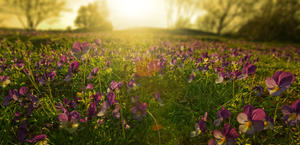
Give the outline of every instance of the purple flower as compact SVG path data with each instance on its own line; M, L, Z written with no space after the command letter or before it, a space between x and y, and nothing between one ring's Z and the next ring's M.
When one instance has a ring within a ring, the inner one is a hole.
M189 78L188 82L191 83L195 77L196 75L195 71L194 73L193 71Z
M79 71L78 70L80 63L78 61L74 61L70 63L69 72L75 73Z
M288 72L280 71L276 72L275 72L272 78L267 78L265 82L266 82L267 87L270 94L270 95L274 96L278 96L290 87L291 84L294 80L294 75Z
M239 126L239 130L244 133L250 134L254 134L257 131L262 131L264 128L264 121L266 117L264 110L259 108L255 109L254 108L253 106L248 105L244 107L244 111L243 112L238 114L237 119L237 120L241 125Z
M23 86L19 89L19 94L23 96L27 94L28 90L28 88Z
M89 107L87 111L87 115L90 117L96 117L98 112L97 111L97 107L96 102L92 102Z
M101 117L105 115L107 112L107 111L110 107L108 101L106 101L102 103L101 109L97 115L97 116Z
M109 92L107 96L107 100L110 106L111 106L116 103L117 103L116 96L114 92Z
M46 139L47 138L46 134L42 134L35 136L35 137L30 139L26 139L27 142L31 143L35 143Z
M67 61L67 56L65 55L61 55L59 61L57 63L58 68L61 68Z
M233 128L231 128L230 124L225 124L223 129L222 132L218 130L214 130L213 133L215 139L211 139L209 142L209 145L225 145L223 144L230 145L234 145L235 143L235 139L239 137L239 135L237 131Z
M96 76L99 70L99 68L95 68L91 71L93 72L89 72L91 73L89 74L87 79L89 80Z
M222 108L222 109L217 112L217 118L214 122L215 127L216 126L219 126L223 120L228 119L229 118L231 114L229 110L228 110L223 107Z
M101 94L97 92L95 93L97 94L93 95L94 100L96 103L97 105L101 100Z
M10 84L11 81L9 80L9 76L1 76L0 74L0 81L2 85L3 89L4 88L9 84Z
M263 93L264 88L261 86L257 86L253 88L253 89L257 96L261 96Z
M135 80L131 79L127 84L128 88L133 88L134 86L135 84L136 86Z
M89 51L92 46L90 43L86 42L81 43L77 41L77 42L74 43L72 47L72 51L75 55L76 57L80 57L85 54L89 52Z
M147 103L144 102L144 103L139 102L138 97L136 97L135 101L135 105L131 110L134 116L134 119L139 120L141 120L146 116L147 112L146 113L147 107Z
M89 83L91 84L88 84L85 88L86 90L91 89L91 91L94 87L93 84Z
M24 120L21 124L18 129L18 133L17 137L18 135L18 140L22 143L24 143L25 140L27 135L27 129L26 120Z
M206 130L206 123L205 123L207 119L207 111L202 119L201 117L201 120L197 123L195 125L195 130L191 132L191 135L189 136L194 137L199 135Z
M120 114L119 110L120 108L118 104L114 107L116 108L113 110L113 116L116 118L120 118Z
M110 89L113 90L117 89L121 87L122 87L122 82L120 82L112 81L110 84Z
M19 96L19 91L16 89L12 90L9 90L8 94L4 97L3 105L6 106L7 106L12 99L15 101L17 101L18 100L20 95Z
M94 42L95 42L97 46L101 47L102 43L101 39L95 39Z
M292 106L287 105L283 106L282 107L281 111L282 111L283 116L282 118L286 123L287 124L291 126L293 126L297 125L297 124L300 120L300 99L296 101L292 104Z

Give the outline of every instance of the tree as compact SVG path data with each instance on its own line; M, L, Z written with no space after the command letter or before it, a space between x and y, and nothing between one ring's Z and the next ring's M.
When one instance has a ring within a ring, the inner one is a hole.
M300 33L300 0L281 0L277 1L271 0L263 0L261 7L256 12L254 17L247 22L239 31L239 34L245 37L256 40L290 40L299 41L300 39L299 33Z
M231 29L241 25L241 20L246 18L250 18L251 12L255 11L256 5L256 0L246 0L248 1L242 0L203 0L202 7L206 12L206 16L198 18L197 23L198 21L198 27L206 29L209 31L214 32L219 35L226 29L230 29L231 25ZM211 26L206 26L208 24Z
M79 10L78 9L78 14L74 22L75 22L75 24L78 28L86 30L112 30L113 27L111 22L109 21L108 20L109 12L106 1L104 0L100 1L99 1L92 3L91 3L86 6L81 6Z
M62 0L4 0L3 3L4 4L2 7L3 11L7 13L16 15L18 19L25 29L34 30L44 21L49 19L52 18L58 17L60 13L64 10L65 10L65 2Z
M167 13L166 18L167 16L167 21L168 27L183 28L192 26L191 25L191 18L195 15L197 10L199 6L199 0L165 0L166 9Z

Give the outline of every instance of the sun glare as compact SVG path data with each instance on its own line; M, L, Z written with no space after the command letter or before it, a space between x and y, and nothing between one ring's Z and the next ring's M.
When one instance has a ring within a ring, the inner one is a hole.
M151 3L149 0L120 0L118 4L117 3L116 8L119 12L121 14L125 17L132 18L136 18L134 19L144 17L150 16L149 15L153 9L151 7L152 4Z

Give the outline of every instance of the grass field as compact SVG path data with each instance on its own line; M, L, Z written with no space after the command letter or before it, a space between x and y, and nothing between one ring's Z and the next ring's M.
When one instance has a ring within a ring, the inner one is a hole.
M0 144L72 144L126 144L135 145L156 144L169 145L216 144L289 144L294 145L300 143L300 49L299 44L275 43L257 43L211 36L161 33L140 32L70 33L45 32L27 33L20 32L12 33L2 32L0 47L0 131Z

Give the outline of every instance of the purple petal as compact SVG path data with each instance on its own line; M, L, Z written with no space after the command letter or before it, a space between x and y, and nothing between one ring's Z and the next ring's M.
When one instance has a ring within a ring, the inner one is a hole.
M223 131L222 129L222 134L227 137L229 135L231 127L230 124L224 124Z
M255 131L262 131L264 128L264 122L260 120L253 120L252 123L253 127Z
M215 143L214 139L210 139L209 141L209 145L216 145L216 141Z
M42 140L44 140L48 137L44 134L40 134L42 135L38 135L31 139L26 139L27 142L31 143L35 143Z
M292 107L298 115L299 113L300 115L300 99L296 101L292 104Z
M252 120L264 120L266 116L266 114L264 110L259 108L254 110L253 109L252 116Z
M279 77L283 72L284 71L279 71L274 73L272 78L273 78L276 83L278 84Z
M286 72L282 72L279 76L277 84L280 86L285 85L290 85L294 80L294 75L292 73Z
M244 105L243 112L249 117L251 117L252 113L252 112L254 109L254 107L250 105L246 105L245 107Z
M239 133L237 132L235 128L231 128L231 129L229 134L231 138L235 139L239 137Z
M19 89L19 94L22 95L26 95L28 91L28 88L23 86Z

